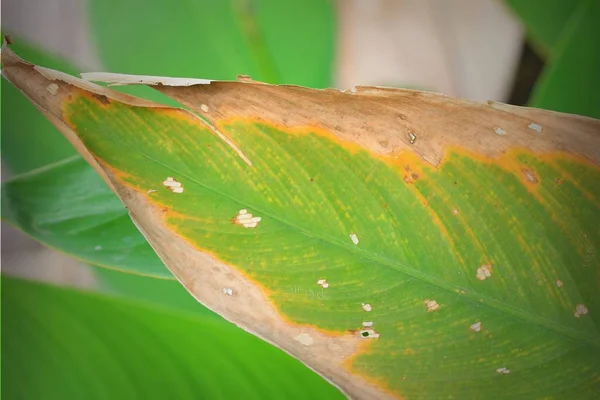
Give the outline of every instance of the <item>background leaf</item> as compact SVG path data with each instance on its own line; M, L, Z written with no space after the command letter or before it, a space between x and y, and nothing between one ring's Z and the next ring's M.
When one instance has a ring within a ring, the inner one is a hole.
M541 55L547 57L552 57L555 48L563 34L564 29L569 19L578 6L586 0L529 0L525 1L519 0L504 0L524 23L528 33L536 48Z
M550 63L546 68L541 76L530 101L531 106L552 110L583 115L595 118L600 118L600 57L600 23L600 2L596 0L582 0L567 22L560 38L557 42Z
M131 221L125 208L91 167L81 157L77 156L15 178L3 184L2 191L2 212L4 220L19 227L36 239L48 246L74 256L88 263L124 271L162 278L172 278L172 276Z
M125 2L114 0L92 0L89 5L89 16L100 54L110 70L116 72L166 76L201 77L211 79L232 79L241 74L250 75L253 79L276 83L286 83L312 87L330 86L333 62L334 28L333 3L327 0L307 0L299 2L284 2L273 0L186 1L175 7L169 1L155 1L150 8L144 0L132 0ZM133 51L114 45L125 41ZM136 18L137 24L129 23L132 16ZM154 60L151 65L146 60Z
M196 399L200 398L219 399L231 398L264 399L301 399L344 398L337 390L310 371L299 362L288 357L269 345L227 323L197 315L168 312L128 302L2 277L2 364L11 368L3 368L3 397L13 399L113 399L117 398L136 399Z

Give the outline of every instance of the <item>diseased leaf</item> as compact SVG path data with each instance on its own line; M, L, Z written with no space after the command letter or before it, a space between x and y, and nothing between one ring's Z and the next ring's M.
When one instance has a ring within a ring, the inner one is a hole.
M176 278L201 302L233 322L293 354L354 397L361 398L594 398L600 389L600 299L597 295L600 279L600 228L600 121L577 116L497 104L484 105L424 92L379 88L358 88L349 92L268 85L256 82L215 82L187 87L169 87L167 81L154 87L190 109L165 108L21 62L9 53L3 55L5 76L27 94L61 130L127 206L132 219ZM48 85L57 85L53 95L47 95Z
M256 399L342 399L340 393L301 364L265 343L215 318L183 313L168 312L130 302L27 282L2 276L2 329L3 397L7 399L189 399L218 399L233 398Z

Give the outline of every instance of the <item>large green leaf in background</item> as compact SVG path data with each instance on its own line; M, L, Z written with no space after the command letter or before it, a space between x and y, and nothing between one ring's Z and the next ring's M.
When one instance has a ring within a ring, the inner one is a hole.
M134 303L2 277L2 346L3 398L14 400L45 399L216 399L339 399L344 398L337 390L294 360L269 345L229 324L214 319L192 314L167 312Z
M556 45L559 42L565 26L578 5L588 0L504 0L525 24L528 34L539 52L544 56L551 59Z
M544 71L534 91L530 104L535 107L584 115L600 119L600 62L600 9L600 0L582 0L567 22L555 47L549 64Z
M125 208L96 173L81 157L76 156L52 165L16 177L3 185L2 195L2 215L4 220L13 224L43 243L89 263L114 269L162 278L173 278L131 221Z
M600 71L600 23L600 2L596 0L587 0L517 1L507 0L507 2L522 20L532 40L546 54L546 66L536 85L529 104L534 107L584 115L600 119L600 74L596 71Z
M111 72L168 76L201 77L209 79L232 79L241 74L249 75L254 79L277 83L288 83L320 88L331 85L334 53L334 29L333 1L327 0L306 0L294 2L275 0L229 0L221 1L207 0L181 1L175 6L172 1L162 0L148 2L144 0L91 0L88 6L93 35L102 59Z

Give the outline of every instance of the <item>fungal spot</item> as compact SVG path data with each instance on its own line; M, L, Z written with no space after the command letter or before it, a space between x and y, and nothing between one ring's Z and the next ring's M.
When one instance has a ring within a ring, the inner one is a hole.
M425 302L424 302L427 308L427 312L431 312L436 311L439 307L440 305L434 300L425 300Z
M471 330L475 332L480 332L482 327L481 321L476 323L472 324L470 327Z
M57 84L53 83L49 85L48 85L46 89L50 94L55 95L58 93L59 87Z
M102 250L102 246L100 245L96 245L94 248L95 251L98 251Z
M295 340L306 346L309 346L313 344L314 343L314 339L307 333L301 333L293 338L295 339Z
M556 286L559 287L559 288L563 286L563 282L560 280L556 280Z
M362 322L362 326L365 327L369 327L373 326L373 322L371 321L364 321L366 322Z
M533 171L529 169L525 168L521 169L521 171L524 174L526 181L533 184L537 184L539 181L537 177Z
M208 106L205 104L201 104L200 108L202 112L203 111L205 113L207 113L209 110Z
M533 123L533 122L528 125L528 128L537 131L539 133L543 132L542 131L542 126L536 123Z
M575 310L574 316L577 318L581 317L580 316L588 314L588 310L586 306L583 304L577 304Z
M350 234L350 238L354 245L357 245L359 242L359 240L356 234L355 233L351 233L353 234Z
M173 178L171 177L167 177L165 181L163 181L163 185L168 188L174 193L183 193L183 188L182 184Z
M476 275L477 279L482 280L484 280L490 277L491 277L492 267L492 265L488 264L484 265L483 265L477 269L477 273Z
M362 303L362 307L364 311L369 312L373 309L372 308L370 304L368 304Z
M104 105L108 105L111 103L107 96L95 93L93 93L92 96Z
M255 228L261 220L261 217L255 217L245 209L241 209L233 220L234 223L240 225L244 226L246 228Z
M409 136L410 144L414 144L417 138L417 136L411 131L410 130L408 134Z
M494 127L494 132L499 135L505 135L506 133L507 132L503 129L499 127Z
M229 296L232 296L233 295L233 291L232 288L224 288L223 287L222 292L225 294Z
M317 284L321 286L323 288L328 288L329 286L329 285L325 279L321 279L317 281Z
M360 336L367 339L375 339L379 338L379 335L375 330L371 329L365 329L360 331Z
M506 375L510 373L510 370L504 367L502 367L497 369L496 368L496 372L500 374L504 374Z

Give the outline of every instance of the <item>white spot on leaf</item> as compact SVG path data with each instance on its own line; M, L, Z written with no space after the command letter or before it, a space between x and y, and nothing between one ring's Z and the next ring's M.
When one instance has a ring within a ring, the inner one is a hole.
M350 234L350 238L352 242L356 245L359 243L359 240L356 234L355 233L351 233L353 234Z
M223 288L222 291L224 294L231 296L233 295L233 291L232 288Z
M491 277L492 265L488 264L484 265L483 265L477 269L477 273L476 275L477 279L482 280L484 280L490 277Z
M479 332L481 330L482 326L481 322L479 322L472 324L470 327L471 330L475 332Z
M502 374L506 374L506 375L510 373L510 370L504 367L503 367L496 369L496 372Z
M372 308L370 304L368 304L362 303L362 307L364 311L369 312L373 309Z
M201 104L200 108L203 112L207 113L209 110L208 106L205 104Z
M536 131L540 133L542 132L542 126L536 123L533 123L533 122L528 125L528 128Z
M53 83L49 85L48 85L46 89L50 94L55 95L58 93L59 87L57 84Z
M261 217L255 217L245 209L241 209L238 213L234 218L233 222L246 228L252 228L256 227L261 220Z
M167 177L163 182L162 184L166 187L170 189L173 193L183 193L184 190L182 185L181 182L180 182L176 180L172 177Z
M314 339L307 333L301 333L295 337L293 338L297 341L306 346L309 346L313 344L314 343Z
M325 279L321 279L317 281L317 284L321 286L323 288L328 288L329 286L329 285Z
M153 193L157 191L158 190L152 189L151 189L147 191L147 194Z
M559 288L563 286L563 282L560 280L556 280L556 286L559 287Z
M363 327L369 327L373 326L373 322L371 321L364 321L366 322L362 322Z
M439 307L440 305L434 300L425 300L425 304L427 308L427 312L429 312L436 311Z
M494 132L499 135L505 135L506 133L507 132L503 129L499 127L494 127Z
M95 251L98 251L102 250L102 246L100 245L96 245L94 248Z
M577 318L581 317L580 316L588 314L588 310L586 306L583 304L577 304L575 310L574 316Z

